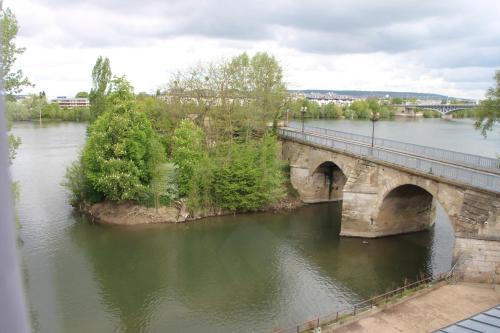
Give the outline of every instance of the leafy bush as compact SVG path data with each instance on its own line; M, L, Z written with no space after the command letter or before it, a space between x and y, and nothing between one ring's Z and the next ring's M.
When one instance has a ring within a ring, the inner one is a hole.
M262 139L233 145L225 148L228 159L221 164L213 176L212 192L214 201L218 206L232 211L243 210L243 211L259 209L266 204L274 202L279 199L284 195L283 185L284 181L283 170L282 165L278 157L278 146L275 137L267 136Z
M212 188L214 176L217 172L217 164L215 159L205 154L194 167L192 170L192 175L189 181L187 197L187 202L188 208L192 211L199 211L208 210L216 206L213 199Z
M94 190L89 180L84 173L81 158L73 162L66 170L65 179L62 184L71 194L70 202L74 207L83 202L93 203L101 201L103 198L103 194L98 192Z
M152 128L151 124L144 114L131 109L132 105L128 104L121 104L116 108L99 116L89 129L89 135L82 154L83 171L94 189L102 194L105 198L113 201L130 200L140 200L147 194L157 165L164 161L164 151L157 135Z
M148 205L153 205L157 208L161 205L165 206L171 204L174 200L178 198L179 193L177 179L177 167L172 163L164 163L157 165L156 169L155 169L150 187L150 196L149 194L150 201Z
M172 159L179 170L178 180L179 186L179 193L181 197L189 193L192 185L191 179L194 173L194 169L197 168L199 161L203 158L204 152L203 142L204 134L202 130L192 121L188 119L182 120L179 126L175 131L172 140Z

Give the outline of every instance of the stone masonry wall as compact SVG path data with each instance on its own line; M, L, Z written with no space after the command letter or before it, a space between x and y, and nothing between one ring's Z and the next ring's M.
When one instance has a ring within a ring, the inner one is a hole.
M476 282L500 283L500 242L493 240L486 240L457 237L455 242L454 257L455 261L459 260L456 270L461 275L465 281Z

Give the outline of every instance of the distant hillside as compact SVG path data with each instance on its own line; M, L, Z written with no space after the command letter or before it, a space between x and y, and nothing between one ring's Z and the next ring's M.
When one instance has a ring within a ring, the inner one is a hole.
M310 89L306 90L290 90L294 92L313 93L318 93L323 94L334 93L340 95L345 95L354 97L358 98L367 97L376 97L385 98L387 94L390 97L408 98L427 99L434 99L438 100L449 99L455 99L452 97L438 94L430 93L401 92L391 91L370 91L348 90L323 90Z

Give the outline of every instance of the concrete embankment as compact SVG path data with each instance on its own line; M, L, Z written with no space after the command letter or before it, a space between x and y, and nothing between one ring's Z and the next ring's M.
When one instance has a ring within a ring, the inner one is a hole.
M464 319L477 313L488 309L500 303L500 285L457 283L459 284L445 284L430 290L426 290L394 304L364 315L340 326L327 326L323 328L322 332L334 333L373 332L395 333L406 332L430 332Z

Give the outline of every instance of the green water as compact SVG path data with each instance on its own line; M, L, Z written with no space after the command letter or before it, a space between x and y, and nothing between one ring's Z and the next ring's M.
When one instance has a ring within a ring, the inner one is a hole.
M67 194L60 185L66 166L75 158L85 138L85 127L81 124L55 124L42 127L30 124L16 124L14 132L24 140L12 169L14 178L19 181L23 192L18 207L22 228L19 232L19 247L34 332L270 332L277 328L288 327L382 292L403 282L405 277L414 278L420 273L433 274L449 269L453 244L451 226L440 208L435 228L429 232L372 240L365 244L359 239L339 238L341 203L313 205L291 212L276 214L269 213L212 218L190 224L145 226L135 228L113 227L92 224L73 212L67 201Z

